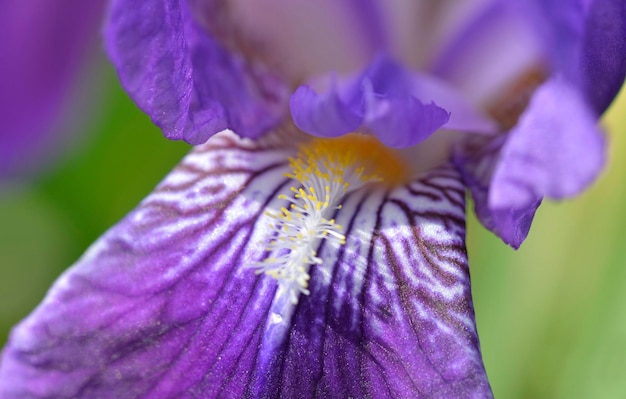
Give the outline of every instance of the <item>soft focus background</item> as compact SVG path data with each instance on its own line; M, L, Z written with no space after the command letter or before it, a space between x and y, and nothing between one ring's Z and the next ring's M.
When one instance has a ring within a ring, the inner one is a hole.
M605 116L604 123L609 131L611 157L605 174L587 193L575 200L559 204L547 203L540 208L529 238L517 253L506 246L470 218L468 238L476 312L486 366L496 398L626 398L626 220L626 92L621 97ZM26 315L39 302L54 279L84 251L89 244L136 205L180 159L189 147L183 143L167 141L122 91L111 68L100 54L86 75L75 107L82 112L66 123L75 135L71 148L43 166L29 180L0 184L0 344L5 342L10 327ZM83 114L85 98L90 106L89 114Z

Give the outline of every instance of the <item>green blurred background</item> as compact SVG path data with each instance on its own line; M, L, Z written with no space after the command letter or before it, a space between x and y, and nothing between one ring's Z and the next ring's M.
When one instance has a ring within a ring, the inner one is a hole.
M626 136L626 97L624 93L605 116L604 123L609 131L610 159L604 175L589 191L575 200L556 204L547 202L540 208L528 239L519 251L513 251L484 229L470 216L468 238L476 313L485 362L495 396L501 398L625 398L626 394L626 255L625 247L626 221ZM119 87L114 73L102 56L87 76L88 86L96 95L89 100L94 109L73 125L79 127L74 145L27 183L0 188L0 342L4 342L11 326L21 319L39 302L54 279L83 252L89 244L136 205L146 195L189 149L184 143L168 141L133 104Z

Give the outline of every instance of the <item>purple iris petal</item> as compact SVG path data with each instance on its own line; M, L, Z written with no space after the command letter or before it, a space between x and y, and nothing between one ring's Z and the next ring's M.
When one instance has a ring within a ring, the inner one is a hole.
M283 204L275 195L288 188L286 157L294 154L294 149L270 140L254 143L238 139L232 134L220 134L188 156L139 207L105 235L54 286L41 306L13 331L0 366L0 396L7 399L73 397L123 398L358 397L492 397L481 360L474 319L464 238L464 189L456 172L449 165L438 168L405 186L388 191L376 185L350 194L336 219L346 227L346 245L321 245L317 254L326 262L312 268L309 296L301 296L298 305L280 303L275 281L246 268L264 257L268 231L264 209L275 209Z
M554 67L581 90L598 115L602 114L619 90L626 74L626 3L620 0L592 0L585 2L574 0L551 2L535 0L520 4L523 11L528 13L528 20L533 22L534 27L546 45Z
M535 92L530 105L508 136L496 140L478 150L465 148L456 154L456 160L475 201L475 210L482 223L516 249L526 237L535 212L544 196L555 199L560 199L577 194L593 181L601 169L605 160L603 136L596 126L596 118L606 108L621 85L626 71L626 61L623 49L626 32L623 2L596 0L585 5L578 1L509 3L531 22L546 47L545 53L550 56L554 76ZM483 24L470 25L470 33L484 31ZM484 13L481 18L487 18L503 6L497 6Z
M494 130L494 126L476 110L463 101L463 97L457 92L443 83L433 78L412 73L387 57L380 56L373 61L368 68L356 77L340 80L333 74L326 85L329 90L318 93L311 86L302 86L291 96L290 107L295 124L307 133L324 137L332 137L346 134L358 128L371 131L384 143L391 147L408 147L423 141L435 131L450 122L452 128L463 130L487 132Z
M487 144L467 145L456 154L456 161L473 196L477 215L483 224L516 249L522 243L528 233L535 212L544 197L561 199L578 194L596 179L605 162L605 142L602 132L597 128L595 115L578 91L563 79L553 78L540 86L518 124L508 135L494 140Z
M287 92L276 76L247 60L226 50L195 21L187 2L175 0L116 0L112 2L106 34L107 51L118 71L121 82L135 101L163 131L169 139L182 139L192 144L203 143L212 135L226 128L234 129L243 137L257 137L275 125L283 115Z
M441 80L431 75L415 73L413 81L413 90L417 93L423 93L424 98L429 97L433 103L439 104L449 112L449 120L445 125L445 129L482 134L494 134L499 132L499 127L491 118L487 116L473 104L469 100L465 94Z
M535 212L543 197L561 199L578 194L596 179L605 162L605 142L602 132L597 128L595 115L578 91L563 79L555 78L540 86L518 124L509 134L484 145L464 148L456 154L457 164L463 172L465 181L472 193L477 214L482 223L516 249L526 237Z
M447 111L433 103L425 104L412 96L405 99L378 99L375 93L371 93L371 98L366 100L372 109L378 110L366 123L368 127L379 139L382 143L389 147L398 148L409 147L426 139L449 120L450 115Z
M542 197L538 197L531 201L526 206L497 209L492 209L489 204L489 190L494 171L498 165L500 151L507 136L499 136L494 138L476 137L471 140L467 140L455 153L455 164L462 174L464 182L470 191L474 204L474 209L477 217L484 226L498 236L506 243L517 249L527 237L536 211L541 203Z
M617 94L624 81L626 73L626 2L619 0L593 0L588 9L582 46L582 72L584 77L582 87L587 97L588 101L592 104L598 115L602 114Z
M338 93L336 80L333 76L329 92L322 95L317 94L310 86L302 86L297 89L291 97L290 102L291 113L294 121L298 127L307 132L322 137L337 137L357 130L362 125L362 116L358 106L354 107L349 104L345 103Z
M554 199L560 199L578 194L596 178L605 163L605 142L603 134L596 125L595 115L577 90L564 80L555 78L540 86L533 97L526 112L522 115L518 124L509 134L507 141L502 148L499 165L494 173L489 199L490 208L495 209L520 208L529 204L544 196Z
M508 4L507 0L490 0L482 3L464 23L456 28L456 32L441 50L431 66L432 73L448 81L470 98L479 103L490 103L501 93L501 89L531 70L542 66L545 51L528 21L526 14L518 12Z
M319 253L325 259L336 259L335 264L322 265L313 271L311 281L311 295L301 299L285 352L276 364L282 366L272 375L280 384L282 397L295 397L294 392L301 392L301 397L375 397L379 398L422 397L444 398L455 397L491 397L478 349L478 342L474 324L464 240L464 190L455 171L448 167L441 167L403 187L387 192L380 190L366 190L354 193L343 205L349 212L337 212L338 222L346 227L347 243L341 247L323 247Z
M284 183L288 152L284 149L267 148L259 155L260 146L239 142L232 134L214 138L207 147L197 149L133 212L101 238L67 274L62 277L41 306L13 333L9 347L5 350L0 371L0 398L94 397L118 399L139 397L164 398L205 397L226 393L235 398L242 398L257 353L268 308L275 288L271 279L260 279L248 266L261 259L265 250L262 240L267 233L254 224Z
M20 172L28 164L36 163L50 156L50 150L55 148L54 137L70 92L87 55L89 46L93 43L99 20L104 12L104 1L65 0L61 1L47 0L33 1L3 0L0 5L0 113L0 177Z

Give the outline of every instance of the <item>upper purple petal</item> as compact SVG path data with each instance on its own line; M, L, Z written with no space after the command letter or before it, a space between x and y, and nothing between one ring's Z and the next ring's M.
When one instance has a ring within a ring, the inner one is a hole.
M494 173L489 199L490 208L495 209L518 208L532 203L544 196L554 199L561 199L578 194L595 180L604 165L606 156L604 135L597 126L596 116L580 93L565 80L556 78L548 81L541 86L534 95L526 112L522 115L518 124L509 134L508 138L502 149L498 166Z
M356 104L348 104L341 98L337 90L337 84L335 79L333 78L328 92L322 95L317 94L310 86L300 86L292 95L290 101L291 114L295 124L301 129L309 133L322 137L337 137L354 131L360 127L363 119L360 107Z
M621 86L626 71L624 5L621 1L594 0L586 3L575 1L546 2L539 1L507 2L487 8L477 21L492 21L499 16L497 10L515 11L530 26L535 28L535 34L544 48L543 52L552 69L552 77L536 90L529 105L517 123L508 134L498 139L476 139L488 144L474 146L470 143L456 153L455 159L473 196L477 215L483 224L516 249L526 237L535 212L544 197L559 199L578 194L596 178L605 162L605 144L603 135L596 125L598 115L604 111ZM481 38L489 24L473 23L467 29L467 37L459 39L450 50L468 51L466 45L474 36ZM448 62L440 65L439 71L445 74L456 69L456 65ZM448 51L448 59L458 57L454 51ZM523 93L519 93L517 100L522 100Z
M282 82L272 73L234 53L228 51L195 20L187 1L173 0L115 0L111 2L110 15L106 30L106 47L123 85L135 101L163 131L167 138L184 140L192 144L203 143L212 135L226 128L234 129L241 135L247 137L257 137L276 124L284 115L286 104L286 92Z
M528 21L523 17L527 14L518 12L508 4L506 0L488 0L481 3L468 18L457 25L454 33L431 62L430 68L433 74L448 81L477 103L488 104L496 100L502 89L523 75L528 71L542 66L545 51Z
M535 213L543 198L561 199L578 194L593 182L602 169L606 159L604 135L598 127L595 114L586 102L581 93L566 80L561 78L553 78L542 85L535 93L528 108L520 118L519 123L508 134L495 139L479 139L475 143L469 142L455 154L455 160L474 198L476 214L482 223L514 248L519 247L527 235Z
M40 0L36 1L4 0L0 5L0 89L0 177L20 172L30 164L49 155L50 148L54 148L55 134L70 93L88 54L89 46L93 44L104 9L104 1L61 0Z
M367 127L377 136L382 143L389 147L402 148L414 145L424 140L446 123L451 116L448 112L434 103L426 104L411 96L405 99L383 98L377 98L376 94L372 93L368 101L370 109L379 110L366 123ZM389 109L394 110L389 113Z
M196 19L230 49L237 51L250 59L260 60L277 72L293 87L309 78L334 70L344 73L354 70L366 62L384 39L380 30L381 21L376 0L351 0L338 2L334 0L318 0L313 2L306 0L265 0L261 2L253 0L228 1L204 0L190 0Z
M590 0L585 2L576 0L552 1L534 0L517 4L526 15L547 49L554 71L563 75L585 95L587 100L598 115L602 114L622 86L626 73L626 3L620 0Z
M582 54L582 71L583 77L582 88L588 100L593 106L598 115L602 114L617 94L624 81L626 74L626 2L619 0L593 0L588 8L584 31Z
M346 229L346 245L321 245L317 252L326 262L311 268L310 296L301 296L298 305L283 302L274 279L257 275L249 267L265 257L269 217L263 211L285 205L276 195L289 189L290 181L284 177L288 158L295 150L272 138L251 144L229 133L218 135L196 150L133 212L101 238L54 286L41 306L13 332L0 364L0 396L4 398L163 398L372 397L489 398L491 394L480 355L472 305L468 266L464 243L464 188L453 168L445 165L393 191L376 186L351 193L335 217Z
M325 81L319 80L309 85L301 86L292 96L290 102L291 113L295 124L309 134L325 137L335 137L360 129L373 133L386 145L392 147L407 147L419 143L443 126L465 131L490 132L494 131L494 125L464 100L463 96L445 83L431 77L410 72L399 64L384 56L379 56L362 72L354 77L340 79L334 73ZM326 89L315 91L314 86L322 86L323 82Z

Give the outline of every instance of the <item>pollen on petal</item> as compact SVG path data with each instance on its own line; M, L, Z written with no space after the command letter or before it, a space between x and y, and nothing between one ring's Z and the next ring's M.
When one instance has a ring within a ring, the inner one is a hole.
M289 204L276 211L265 212L272 219L271 234L268 238L267 250L269 254L265 260L254 265L258 273L264 273L277 280L284 292L288 292L292 303L297 303L300 294L308 295L309 267L323 263L323 259L317 256L317 251L323 239L334 245L343 245L346 241L342 226L335 222L335 214L342 209L342 201L347 193L357 190L367 184L384 184L395 185L408 180L408 170L401 159L374 137L357 134L351 134L340 138L330 139L316 139L302 145L297 156L289 159L291 171L285 175L295 181L289 193L281 193L277 198Z

